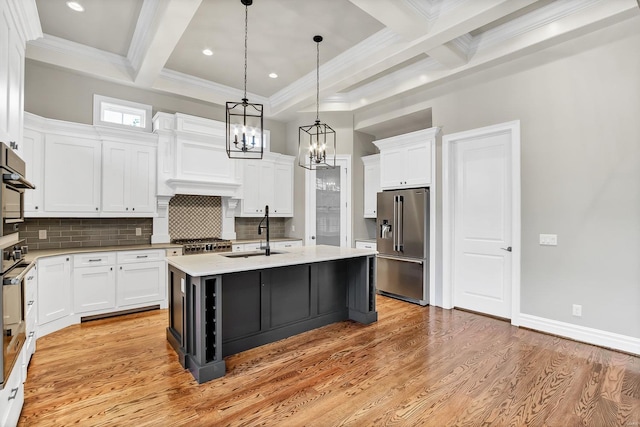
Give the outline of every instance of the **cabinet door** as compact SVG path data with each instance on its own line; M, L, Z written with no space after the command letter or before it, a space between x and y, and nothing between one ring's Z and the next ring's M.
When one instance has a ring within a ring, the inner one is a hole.
M102 193L102 210L106 212L124 212L129 207L127 202L129 190L129 172L130 168L128 154L128 148L126 144L109 141L105 141L102 145L102 180L103 184Z
M381 187L384 189L402 187L405 183L405 170L404 172L405 164L404 165L405 155L403 150L399 149L389 149L381 152L380 158L381 160L381 169L380 173Z
M370 164L364 166L364 218L376 218L377 214L377 193L381 191L380 180L380 164Z
M117 289L117 306L123 306L153 302L157 302L164 299L166 295L166 267L164 261L149 262L128 264L118 266Z
M98 214L100 203L101 149L99 141L59 135L48 135L45 142L45 171L44 176L47 188L44 197L46 211L55 212L84 213L93 212Z
M274 182L272 191L274 195L273 204L273 215L280 217L289 217L293 216L293 164L288 164L276 163L274 171Z
M8 124L9 118L8 105L9 107L9 55L11 35L11 31L13 24L11 16L6 2L0 2L0 140L7 142L10 141Z
M38 274L38 321L40 325L62 318L70 314L71 310L71 285L70 287L71 276L70 257L66 256L60 256L40 259L37 264Z
M405 152L405 185L409 187L413 187L429 185L431 181L431 145L427 140L407 148Z
M273 211L274 207L274 198L275 170L275 166L273 163L262 160L260 166L260 179L259 183L260 193L260 204L258 208L260 214L265 215L265 206L269 206L270 210L270 215Z
M33 190L25 191L25 201L24 205L25 213L28 218L31 214L42 212L43 202L43 187L42 183L44 150L43 137L41 133L25 128L23 136L22 149L23 156L26 166L26 179L37 187Z
M9 142L14 141L21 147L22 141L23 105L23 87L25 54L25 46L15 30L10 33L11 37L9 48L8 63L8 130Z
M261 171L260 166L261 161L245 161L243 177L243 195L242 208L243 214L250 215L259 216L261 207L260 206L261 201L260 194L260 175Z
M115 307L115 275L114 266L98 266L94 267L74 268L73 274L74 302L74 312L79 313Z
M134 145L130 147L130 171L129 175L130 179L129 195L130 197L128 207L130 212L139 213L151 213L156 211L156 150L152 147Z

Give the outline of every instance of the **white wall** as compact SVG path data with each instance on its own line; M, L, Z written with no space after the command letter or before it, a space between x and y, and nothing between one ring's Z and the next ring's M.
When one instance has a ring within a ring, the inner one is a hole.
M636 338L640 336L640 15L622 23L498 66L404 98L389 108L401 108L421 104L432 107L434 126L441 126L446 134L519 119L521 123L522 239L521 312L530 315ZM540 233L558 234L558 247L539 246L537 239ZM571 315L572 304L582 304L583 314L580 318Z

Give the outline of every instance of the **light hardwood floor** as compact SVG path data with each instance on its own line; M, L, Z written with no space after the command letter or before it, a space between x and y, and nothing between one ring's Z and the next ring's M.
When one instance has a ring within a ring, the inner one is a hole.
M205 426L242 425L295 426L378 425L435 426L640 426L640 358L515 327L506 322L461 311L418 306L378 296L379 322L368 326L350 322L342 322L229 357L226 377L200 385L179 365L176 355L165 340L168 311L160 310L76 325L39 339L25 386L25 402L20 422L21 426Z

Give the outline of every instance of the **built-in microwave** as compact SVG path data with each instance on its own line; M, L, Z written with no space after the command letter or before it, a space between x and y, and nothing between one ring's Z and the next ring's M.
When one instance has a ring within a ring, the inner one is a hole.
M2 179L0 186L0 202L1 208L0 217L2 220L2 235L6 235L14 233L18 231L18 225L24 221L24 190L36 188L25 179L26 164L13 150L3 143L0 147L0 171Z

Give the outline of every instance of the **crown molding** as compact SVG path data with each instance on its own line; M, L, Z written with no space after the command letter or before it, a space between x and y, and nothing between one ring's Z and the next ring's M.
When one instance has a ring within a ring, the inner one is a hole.
M18 32L24 44L28 41L37 39L42 37L43 35L35 0L8 0L7 3L10 12L14 19L15 23L18 28Z
M154 0L144 0L130 44L127 57L131 65L134 70L139 70L142 63L148 42L151 35L151 30L154 19L160 9L161 3Z
M102 78L106 78L127 84L132 84L132 69L130 63L125 57L47 34L42 38L28 42L26 54L27 58L49 63Z
M539 9L515 19L472 38L470 46L471 51L476 51L489 48L545 26L553 22L557 21L600 3L605 2L609 0L566 0L562 1L553 2Z

